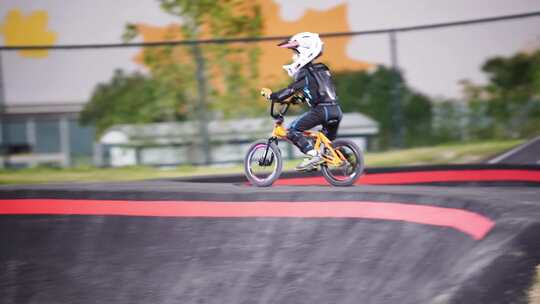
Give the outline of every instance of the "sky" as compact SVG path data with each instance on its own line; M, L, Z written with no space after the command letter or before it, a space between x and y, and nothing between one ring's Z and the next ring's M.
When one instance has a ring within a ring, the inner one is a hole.
M477 83L485 82L485 77L480 70L481 65L487 58L495 56L508 56L520 51L529 50L540 47L540 17L521 20L398 34L398 63L410 85L419 91L433 96L447 98L460 98L461 92L458 80L469 79ZM24 56L16 52L2 52L1 59L6 104L63 103L80 103L88 100L96 84L109 80L115 69L120 68L128 71L145 70L132 59L141 50L127 49L50 51L43 56ZM44 28L55 35L54 44L119 43L126 23L142 23L154 26L164 26L179 21L161 11L156 1L150 0L95 0L63 1L3 0L0 4L0 44L8 45L8 32L18 37L32 35L18 32L13 25L6 30L9 16L13 17L16 12L40 26L45 22ZM487 17L536 11L540 11L540 1L536 0L455 0L451 1L429 0L387 1L361 0L276 0L279 16L284 22L301 22L309 13L321 13L321 25L326 23L324 12L345 5L348 29L356 31L417 25ZM376 64L390 64L388 35L356 36L347 41L344 55L354 60ZM279 66L275 66L276 73L284 73ZM328 30L332 31L332 24L328 24ZM45 15L39 16L40 10Z
M480 70L482 64L487 58L495 56L509 56L521 50L540 47L540 17L520 20L406 33L399 34L397 38L398 52L398 63L410 85L420 91L437 97L456 98L461 97L461 88L457 83L463 79L469 79L478 83L483 83L487 80ZM455 0L449 1L433 0L385 1L374 0L346 1L322 0L300 1L277 0L282 9L281 16L286 20L293 20L301 17L308 9L325 10L337 4L348 4L348 18L351 30L356 31L403 27L434 23L448 22L530 12L540 10L540 0L516 0L512 1L500 0ZM347 48L350 57L378 63L390 64L390 51L387 35L355 36Z

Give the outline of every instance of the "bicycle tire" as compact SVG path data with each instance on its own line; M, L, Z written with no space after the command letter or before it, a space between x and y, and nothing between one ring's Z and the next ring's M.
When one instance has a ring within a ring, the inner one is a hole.
M272 171L267 177L263 178L259 177L253 172L251 163L255 160L258 161L258 159L253 159L256 157L255 152L258 150L265 150L268 145L268 140L258 140L252 144L248 150L244 159L244 172L249 182L253 185L260 187L266 187L270 186L278 179L282 172L283 164L281 153L279 149L275 143L270 143L268 150L272 154L273 158L272 162L275 162L275 165Z
M326 165L321 165L321 170L325 179L333 186L350 186L354 184L362 174L364 170L364 165L363 154L360 148L353 142L349 140L343 139L338 139L332 142L333 147L337 150L341 147L347 147L353 152L356 159L353 170L349 176L345 179L338 179L331 173L331 169Z

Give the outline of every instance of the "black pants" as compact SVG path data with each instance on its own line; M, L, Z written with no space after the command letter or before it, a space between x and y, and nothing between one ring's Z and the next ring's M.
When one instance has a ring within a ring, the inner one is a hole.
M292 122L289 128L287 137L304 153L314 148L312 144L302 133L318 125L322 125L326 136L332 141L336 138L339 125L342 118L342 112L339 105L330 105L326 106L315 106Z

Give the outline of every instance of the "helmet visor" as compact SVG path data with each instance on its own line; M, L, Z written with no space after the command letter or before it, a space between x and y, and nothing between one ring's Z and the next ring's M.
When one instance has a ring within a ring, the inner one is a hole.
M300 44L296 41L291 41L287 40L278 44L279 47L292 49L296 49L299 45Z

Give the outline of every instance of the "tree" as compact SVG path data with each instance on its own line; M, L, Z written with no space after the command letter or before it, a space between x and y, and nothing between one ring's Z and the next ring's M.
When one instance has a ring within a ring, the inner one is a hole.
M194 114L192 118L200 119L210 110L223 113L226 117L252 115L260 112L265 106L263 102L256 98L258 78L257 63L260 51L256 45L234 44L194 44L190 46L164 47L148 48L144 50L144 61L153 77L175 83L177 90L182 91L187 105ZM179 18L182 25L169 27L171 38L191 40L210 38L254 37L260 35L262 30L262 19L259 5L254 1L208 0L195 1L189 0L160 0L159 3L164 11ZM137 25L127 24L124 39L131 40L139 35ZM260 102L254 103L254 99Z
M446 99L444 100L438 100L433 103L433 126L432 124L433 132L433 141L437 143L452 142L459 141L465 138L465 136L467 109L465 105L457 100Z
M395 128L393 118L394 107L393 102L393 89L397 78L398 84L398 92L401 96L403 120L402 125L397 127L404 128L405 144L411 146L427 144L431 137L431 102L428 97L409 88L400 73L384 66L379 66L373 72L363 71L351 71L336 73L335 78L336 86L342 107L345 112L351 112L356 111L364 113L376 120L379 124L378 140L380 148L388 148L392 142L393 132Z
M488 75L488 83L484 85L476 85L468 81L463 81L464 91L472 111L476 116L481 110L485 117L483 126L478 128L474 120L471 120L472 127L475 132L480 131L481 135L492 137L520 137L536 135L540 130L540 49L532 53L521 53L508 57L496 57L488 59L481 68Z
M211 162L210 140L208 132L209 110L219 111L227 116L252 115L264 107L264 102L253 103L256 95L258 50L256 46L209 45L204 48L197 42L188 47L165 47L145 50L144 60L152 75L161 81L167 82L167 87L175 87L180 93L176 96L182 96L192 115L199 123L199 137L204 157L203 162L207 164ZM260 36L262 26L260 9L258 3L235 0L159 0L162 9L172 15L179 17L182 26L169 28L171 37L180 37L190 40L198 40L202 38L224 38L242 36ZM135 38L138 34L136 25L128 24L124 36L127 40Z
M91 99L85 106L81 114L80 121L84 124L95 124L98 135L102 134L107 128L117 124L144 123L158 122L184 119L186 116L186 112L183 106L179 101L183 100L181 97L177 96L178 92L170 88L164 86L164 84L140 73L126 74L121 70L116 70L110 82L98 84L94 90Z

